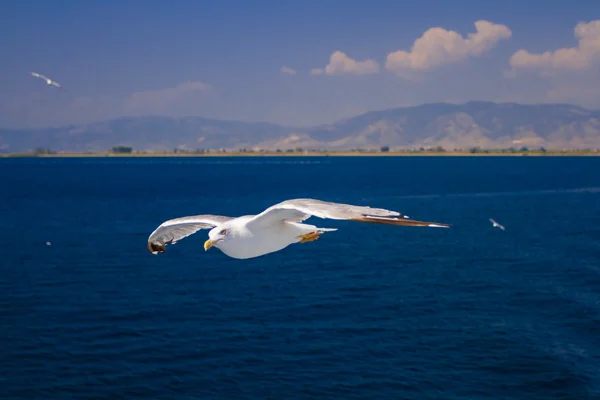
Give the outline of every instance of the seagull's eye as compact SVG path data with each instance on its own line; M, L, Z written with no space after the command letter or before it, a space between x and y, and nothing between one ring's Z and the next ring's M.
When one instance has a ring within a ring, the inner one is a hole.
M224 229L222 230L221 230L219 234L221 235L225 235L227 231L228 230Z

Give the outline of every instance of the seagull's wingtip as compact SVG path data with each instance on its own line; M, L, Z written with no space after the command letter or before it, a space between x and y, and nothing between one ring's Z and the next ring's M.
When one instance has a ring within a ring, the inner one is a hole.
M150 242L150 240L147 244L147 248L149 252L153 254L163 253L165 252L165 248L166 246L164 244L155 242Z
M430 224L427 226L431 227L444 228L449 228L452 226L449 224Z

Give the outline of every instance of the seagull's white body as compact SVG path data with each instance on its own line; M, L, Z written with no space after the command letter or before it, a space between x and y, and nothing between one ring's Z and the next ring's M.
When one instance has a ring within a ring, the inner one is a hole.
M495 227L496 227L504 231L505 229L505 227L501 225L491 218L489 218L490 222L492 222L494 228Z
M337 229L318 228L312 225L290 222L261 227L252 226L252 224L247 224L254 216L243 216L231 221L229 225L230 231L228 240L224 240L212 239L209 233L209 237L215 242L214 246L219 249L225 254L233 258L242 259L252 258L282 250L290 245L301 241L303 235L313 232L317 232L322 233L328 231L334 231Z
M449 227L449 225L411 220L398 212L367 207L328 202L312 199L296 199L282 202L271 207L257 215L247 215L236 218L212 215L202 215L172 219L164 222L148 237L147 249L154 254L163 253L167 244L172 244L202 229L210 229L209 238L204 245L205 251L214 246L230 257L238 259L254 258L281 250L292 244L310 242L316 240L325 232L338 230L333 228L322 228L300 222L312 216L323 218L405 226Z
M56 86L54 87L62 88L62 86L57 82L41 74L34 72L30 72L30 75L44 80L46 81L47 85Z

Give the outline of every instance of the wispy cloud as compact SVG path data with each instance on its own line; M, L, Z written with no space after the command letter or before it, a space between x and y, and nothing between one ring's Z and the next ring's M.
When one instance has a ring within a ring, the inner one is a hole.
M465 39L457 32L439 27L429 28L420 38L416 39L410 51L399 50L388 54L385 65L388 70L400 76L404 76L408 72L416 70L422 71L461 61L471 57L479 56L495 47L499 41L510 38L513 34L507 26L483 20L474 22L476 33L469 33Z
M110 118L115 116L122 104L119 98L106 98L99 96L94 98L86 96L77 97L59 96L50 91L40 90L35 92L25 93L9 99L0 100L0 127L17 127L34 128L84 123Z
M578 47L563 48L538 54L531 53L523 49L519 50L512 55L509 62L512 69L505 74L509 77L515 77L518 70L532 70L538 72L544 76L553 75L562 71L579 71L588 70L600 60L600 20L595 20L587 23L583 22L577 24L574 30L575 35L578 39Z
M379 66L376 61L369 59L358 61L351 58L341 51L336 51L331 54L329 64L324 68L315 68L310 71L312 75L320 75L324 74L329 75L338 75L342 74L359 75L373 74L379 72Z
M205 83L198 81L190 81L181 83L174 87L155 90L140 91L132 94L125 102L125 108L130 112L139 113L137 112L148 113L158 113L163 112L176 102L186 98L191 95L200 93L204 93L210 90L211 86Z
M211 93L212 86L202 82L184 82L173 87L155 90L138 91L124 96L89 96L73 97L57 95L58 91L40 90L7 99L0 99L0 127L9 126L34 127L58 126L91 122L124 116L161 115L169 116L200 115L206 112L207 103L202 100L215 98L207 95ZM18 120L28 122L17 124Z
M286 66L282 66L280 70L282 73L292 75L296 75L297 73L297 71L293 68Z

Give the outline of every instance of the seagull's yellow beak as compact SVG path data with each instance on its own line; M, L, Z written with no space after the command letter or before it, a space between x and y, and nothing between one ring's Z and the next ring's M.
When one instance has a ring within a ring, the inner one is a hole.
M206 251L211 248L214 244L215 242L213 240L209 239L206 242L205 240L204 247L205 251Z

